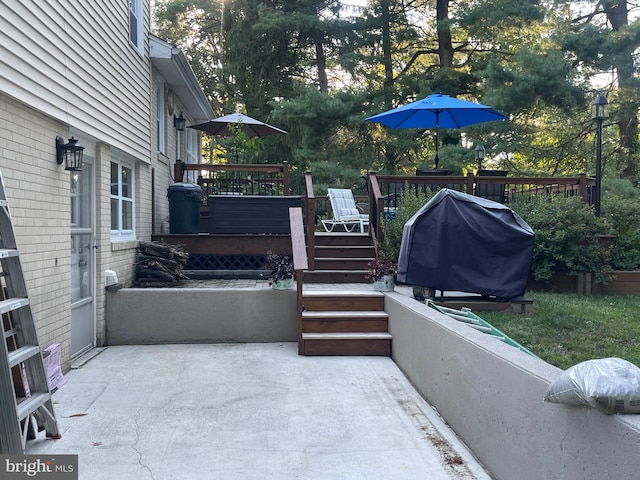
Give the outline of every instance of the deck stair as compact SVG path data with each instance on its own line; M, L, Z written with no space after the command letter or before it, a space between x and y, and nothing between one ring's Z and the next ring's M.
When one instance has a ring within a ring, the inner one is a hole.
M361 290L309 290L303 292L303 310L301 314L301 329L299 351L300 355L367 355L390 356L391 336L388 332L388 315L384 310L384 293L373 291L368 285Z
M371 281L368 277L367 263L376 256L371 236L355 233L344 234L332 233L316 233L315 271L305 271L303 283L361 283L363 288L327 289L317 289L303 288L300 324L299 351L300 355L358 355L391 356L391 336L388 330L388 315L384 310L385 294L372 290Z
M305 272L305 283L372 283L368 277L367 263L375 257L375 250L372 237L367 234L353 233L338 233L316 232L315 237L315 253L314 260L315 266L314 270Z

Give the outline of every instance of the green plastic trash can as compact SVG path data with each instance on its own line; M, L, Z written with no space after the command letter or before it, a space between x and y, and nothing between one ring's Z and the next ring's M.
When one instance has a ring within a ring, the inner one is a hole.
M174 183L168 189L167 195L169 202L169 213L170 233L175 234L199 234L200 210L202 195L202 188L196 184L186 183Z

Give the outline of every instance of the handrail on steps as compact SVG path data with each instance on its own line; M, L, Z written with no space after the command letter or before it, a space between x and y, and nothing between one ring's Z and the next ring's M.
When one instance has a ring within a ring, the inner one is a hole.
M315 230L316 200L314 192L312 177L311 171L307 170L305 173L306 205L305 203L306 220L307 244L308 266L310 270L315 270Z
M302 296L304 271L308 269L308 261L305 243L304 225L303 220L302 208L298 207L290 207L289 210L293 263L294 267L297 293L297 307L299 323L299 337L301 334L301 324L300 319L302 311Z

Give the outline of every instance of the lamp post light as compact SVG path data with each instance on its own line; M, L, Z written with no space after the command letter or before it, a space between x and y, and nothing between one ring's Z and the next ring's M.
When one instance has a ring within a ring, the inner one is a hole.
M609 105L605 96L598 95L592 103L592 118L596 123L596 168L595 203L595 215L600 217L602 167L601 169L602 153L602 132L603 120L609 116Z
M478 165L478 170L482 170L482 161L484 160L485 156L485 148L482 144L478 144L475 149L476 156L476 160Z

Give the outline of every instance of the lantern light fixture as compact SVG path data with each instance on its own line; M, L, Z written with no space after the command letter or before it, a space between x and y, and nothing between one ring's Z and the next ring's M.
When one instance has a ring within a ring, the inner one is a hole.
M174 116L174 128L178 131L184 131L186 127L186 119L183 115L181 112L179 116Z
M482 170L482 161L484 160L485 156L485 148L482 144L478 144L475 149L476 155L476 160L478 164L478 170Z
M609 104L605 96L601 95L597 95L593 102L591 111L593 120L603 120L609 117Z
M65 164L65 170L72 171L81 171L82 169L83 152L85 147L77 145L78 140L72 136L65 145L65 143L61 136L56 136L56 160L59 165Z

